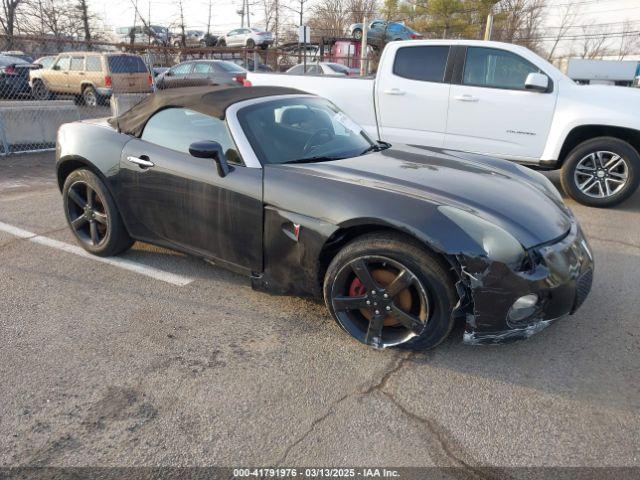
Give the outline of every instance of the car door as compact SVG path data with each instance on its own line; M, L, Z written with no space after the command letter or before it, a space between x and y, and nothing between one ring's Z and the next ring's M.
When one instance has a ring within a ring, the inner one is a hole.
M84 71L85 67L85 56L75 56L75 55L71 57L68 78L68 82L67 89L68 93L70 93L78 95L82 93L81 89L81 85L86 76Z
M69 70L71 59L69 55L63 55L58 58L51 71L47 73L46 77L48 81L47 87L48 87L50 91L57 93L66 93L67 91Z
M123 218L130 232L134 237L176 247L208 257L212 257L252 272L262 271L262 169L244 167L224 121L183 108L170 108L159 111L149 119L141 136L128 142L122 152L118 177L118 188ZM193 157L187 152L191 142L213 140L220 143L233 170L225 177L219 176L214 160Z
M380 75L376 87L377 109L379 113L379 126L381 138L386 141L439 147L443 145L446 126L450 84L447 75L447 65L452 63L449 46L443 45L413 46L402 47L397 50L392 70L389 74Z
M240 34L241 30L237 29L232 31L227 34L227 38L226 40L227 46L236 46L241 44L240 38Z
M528 74L535 72L544 73L536 66L519 55L500 49L480 47L468 47L465 54L460 57L464 62L460 76L451 87L449 113L445 144L448 148L523 160L539 158L542 154L556 104L557 95L550 78L550 87L546 93L525 90L525 81Z
M173 88L183 86L189 86L189 81L193 66L193 62L184 62L173 67L163 75L162 82L162 88Z

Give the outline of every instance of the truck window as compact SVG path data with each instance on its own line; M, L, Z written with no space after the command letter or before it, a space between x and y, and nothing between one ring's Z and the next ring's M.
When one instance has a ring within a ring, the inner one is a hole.
M90 56L86 58L86 71L93 71L91 72L99 71L97 72L102 71L102 67L101 58L97 56Z
M140 57L132 55L113 55L108 57L109 71L114 74L123 73L143 73L147 72L146 66Z
M393 68L393 74L404 78L421 81L434 82L443 82L449 51L449 46L416 46L414 47L402 47L397 50Z
M73 57L72 56L69 70L74 71L83 71L84 69L84 57Z
M525 90L525 81L529 73L536 73L541 72L538 68L523 58L513 53L498 49L475 47L469 47L467 51L463 77L463 84L467 85L507 89Z

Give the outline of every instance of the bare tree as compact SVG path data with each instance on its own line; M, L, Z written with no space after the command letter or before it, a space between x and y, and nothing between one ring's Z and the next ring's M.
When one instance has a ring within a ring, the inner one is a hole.
M14 33L16 28L18 11L19 8L23 2L23 0L2 0L2 16L0 16L0 24L6 37L6 49L13 49L14 39Z
M582 39L580 56L584 59L594 59L601 58L607 52L607 37L608 33L602 28L589 32L589 26L583 26L584 39Z
M568 3L562 11L559 17L559 23L552 46L547 55L547 60L551 61L553 58L558 45L560 42L566 35L571 26L577 18L577 5L573 3Z
M628 55L640 48L640 36L635 32L631 22L625 21L623 26L622 35L618 51L618 60L622 60Z
M91 45L92 35L90 22L91 16L87 2L87 0L78 0L76 7L79 14L82 25L84 39L88 44L90 49Z
M318 33L322 36L343 36L349 21L350 15L345 1L341 0L320 0L311 7L311 17L308 23L313 33Z

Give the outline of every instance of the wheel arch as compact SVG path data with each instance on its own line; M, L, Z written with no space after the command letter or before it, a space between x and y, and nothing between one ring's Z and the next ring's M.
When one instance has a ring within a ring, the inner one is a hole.
M74 171L83 168L87 169L98 176L113 197L113 194L110 183L97 166L87 159L78 155L68 155L60 159L57 164L56 171L58 186L60 191L62 191L66 178Z
M559 162L558 167L562 166L566 158L574 148L585 141L600 137L612 137L629 143L634 149L640 153L640 130L630 128L607 125L593 124L576 126L567 134L562 145L558 158Z
M458 272L459 268L455 256L449 255L439 248L434 240L400 225L394 225L387 222L368 219L363 219L351 221L339 227L331 236L327 238L318 255L317 279L318 285L322 288L326 272L335 255L346 245L357 238L366 235L376 233L393 233L407 238L419 244L421 248L441 259L450 272L453 284L459 280Z
M94 89L96 88L94 83L90 81L82 81L80 85L80 90L81 94L83 93L86 88L90 86L94 88Z

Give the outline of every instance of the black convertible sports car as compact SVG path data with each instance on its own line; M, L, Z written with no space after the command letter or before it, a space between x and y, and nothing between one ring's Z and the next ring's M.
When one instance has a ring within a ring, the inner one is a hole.
M271 87L229 88L201 87L157 92L118 118L71 123L60 128L57 146L57 172L68 223L80 244L95 255L116 255L131 246L134 238L205 257L251 277L254 288L277 293L322 296L338 324L356 339L374 347L400 346L417 349L436 346L448 335L456 318L466 322L464 340L469 343L489 343L528 337L564 315L574 313L587 296L592 282L593 263L590 249L578 224L554 187L543 175L507 162L447 152L373 142L362 129L327 100L295 90Z

